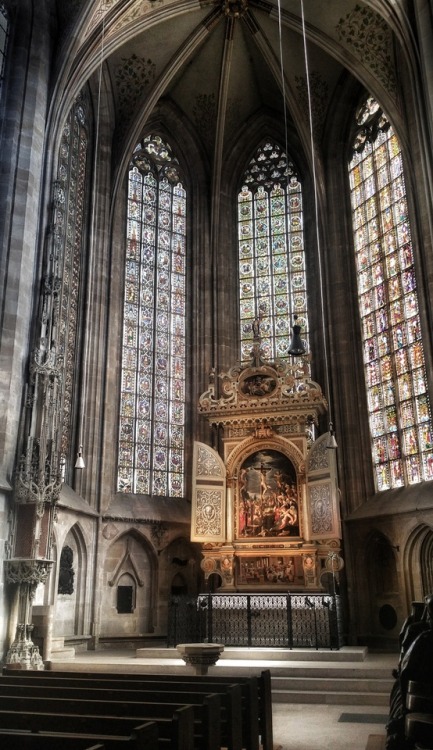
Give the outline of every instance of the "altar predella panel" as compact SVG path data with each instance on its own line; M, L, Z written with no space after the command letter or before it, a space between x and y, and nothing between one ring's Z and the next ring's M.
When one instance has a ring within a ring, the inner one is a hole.
M301 557L289 555L265 555L267 556L245 557L238 557L237 581L239 585L261 585L286 584L289 588L289 584L300 585L304 584L304 574Z

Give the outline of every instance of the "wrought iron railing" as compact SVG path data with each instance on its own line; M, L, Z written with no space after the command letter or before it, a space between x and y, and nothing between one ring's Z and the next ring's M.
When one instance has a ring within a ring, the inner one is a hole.
M173 596L170 603L168 627L168 646L175 646L180 643L204 642L219 643L229 646L290 648L320 648L339 649L343 644L342 610L339 595L315 594L234 594L201 594L196 597Z

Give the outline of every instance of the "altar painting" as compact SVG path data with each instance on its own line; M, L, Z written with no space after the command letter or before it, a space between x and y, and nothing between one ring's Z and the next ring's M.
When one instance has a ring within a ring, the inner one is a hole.
M304 581L301 558L293 556L265 556L249 557L250 556L238 559L237 585L274 585L283 584L288 587L291 584L302 584Z
M247 457L241 467L238 479L237 532L238 538L275 537L296 537L300 536L299 517L299 504L296 471L291 461L283 454L274 450L260 450Z

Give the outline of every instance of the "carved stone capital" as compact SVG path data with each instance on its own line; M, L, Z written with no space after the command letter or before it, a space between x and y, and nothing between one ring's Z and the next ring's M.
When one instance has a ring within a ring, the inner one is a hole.
M28 584L32 586L36 586L40 583L45 583L50 572L53 562L52 560L29 559L19 558L5 560L6 579L8 583L21 584Z
M62 483L57 478L47 483L46 484L45 477L38 477L38 481L34 481L30 472L25 469L20 471L17 477L15 488L15 502L33 503L37 505L37 512L39 517L43 516L45 503L54 504L58 501L62 487Z

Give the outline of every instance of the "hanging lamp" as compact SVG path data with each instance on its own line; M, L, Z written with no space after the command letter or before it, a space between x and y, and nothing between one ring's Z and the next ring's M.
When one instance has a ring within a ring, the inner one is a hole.
M85 463L83 457L83 447L84 446L80 445L75 464L75 469L84 469L85 467Z
M295 314L294 319L294 324L292 330L293 332L291 341L289 346L288 353L294 357L301 356L306 354L305 345L300 336L301 332L301 326L298 324L296 324L297 317Z

